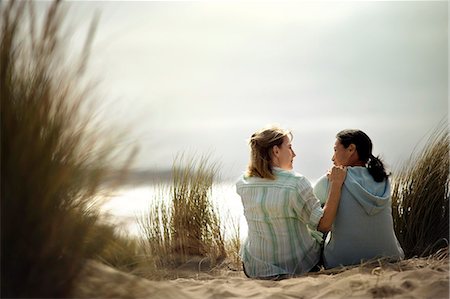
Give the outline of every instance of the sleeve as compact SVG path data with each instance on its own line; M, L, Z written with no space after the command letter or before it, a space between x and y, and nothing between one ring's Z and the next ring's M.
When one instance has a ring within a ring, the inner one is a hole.
M321 177L315 185L313 190L314 194L323 206L328 198L329 188L329 183L328 179L326 175L325 175Z
M300 220L311 227L316 228L320 220L323 215L323 210L319 201L315 196L311 185L309 181L305 178L301 178L298 183L297 188L299 197L295 204L294 208L297 212L299 216Z

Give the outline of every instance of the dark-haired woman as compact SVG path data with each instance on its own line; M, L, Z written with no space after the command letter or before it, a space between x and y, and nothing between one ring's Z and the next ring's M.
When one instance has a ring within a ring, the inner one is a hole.
M325 268L357 264L362 261L380 257L387 257L400 260L404 257L404 253L395 235L391 211L390 183L382 161L378 157L372 156L372 143L369 137L360 130L345 130L337 133L332 160L336 166L347 166L347 175L341 193L340 204L331 230L325 242L323 257ZM329 185L328 179L325 175L317 183L314 188L314 192L321 202L326 201Z

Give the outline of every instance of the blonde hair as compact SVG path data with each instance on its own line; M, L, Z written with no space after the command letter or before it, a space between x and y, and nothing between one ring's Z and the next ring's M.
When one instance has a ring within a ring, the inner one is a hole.
M254 133L249 140L249 144L251 148L250 162L246 174L247 176L264 178L274 180L275 178L273 173L272 156L273 155L272 150L274 146L280 146L283 142L284 137L289 136L291 140L293 136L291 132L282 128L277 125L271 125Z

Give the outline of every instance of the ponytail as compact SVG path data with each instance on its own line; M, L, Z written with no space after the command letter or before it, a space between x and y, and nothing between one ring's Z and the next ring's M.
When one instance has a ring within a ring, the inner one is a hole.
M352 129L348 129L339 132L336 137L342 145L346 148L351 144L355 144L360 161L367 165L368 170L371 175L376 182L381 182L386 179L390 175L386 173L384 165L380 158L373 156L372 151L372 142L368 136L363 131L359 130Z
M380 159L379 157L376 157L371 154L370 155L367 168L368 168L369 173L372 175L373 179L377 182L381 182L390 176L386 173L385 168L383 163Z

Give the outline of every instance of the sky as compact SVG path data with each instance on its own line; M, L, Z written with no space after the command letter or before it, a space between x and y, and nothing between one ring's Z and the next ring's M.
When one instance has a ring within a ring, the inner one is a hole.
M273 122L293 131L294 138L292 144L297 155L293 168L314 182L332 166L331 158L336 133L342 129L355 128L365 131L374 143L373 155L380 155L391 170L397 169L426 138L440 122L448 118L448 2L418 1L406 2L376 1L280 2L270 1L122 2L69 2L68 18L75 26L74 45L81 42L94 15L98 12L100 17L92 48L89 75L101 80L97 87L101 94L102 110L110 124L130 128L122 146L138 144L140 150L132 167L140 169L161 169L170 168L176 156L182 153L190 155L210 155L210 160L219 163L222 180L235 180L246 168L249 156L248 138L257 130Z

